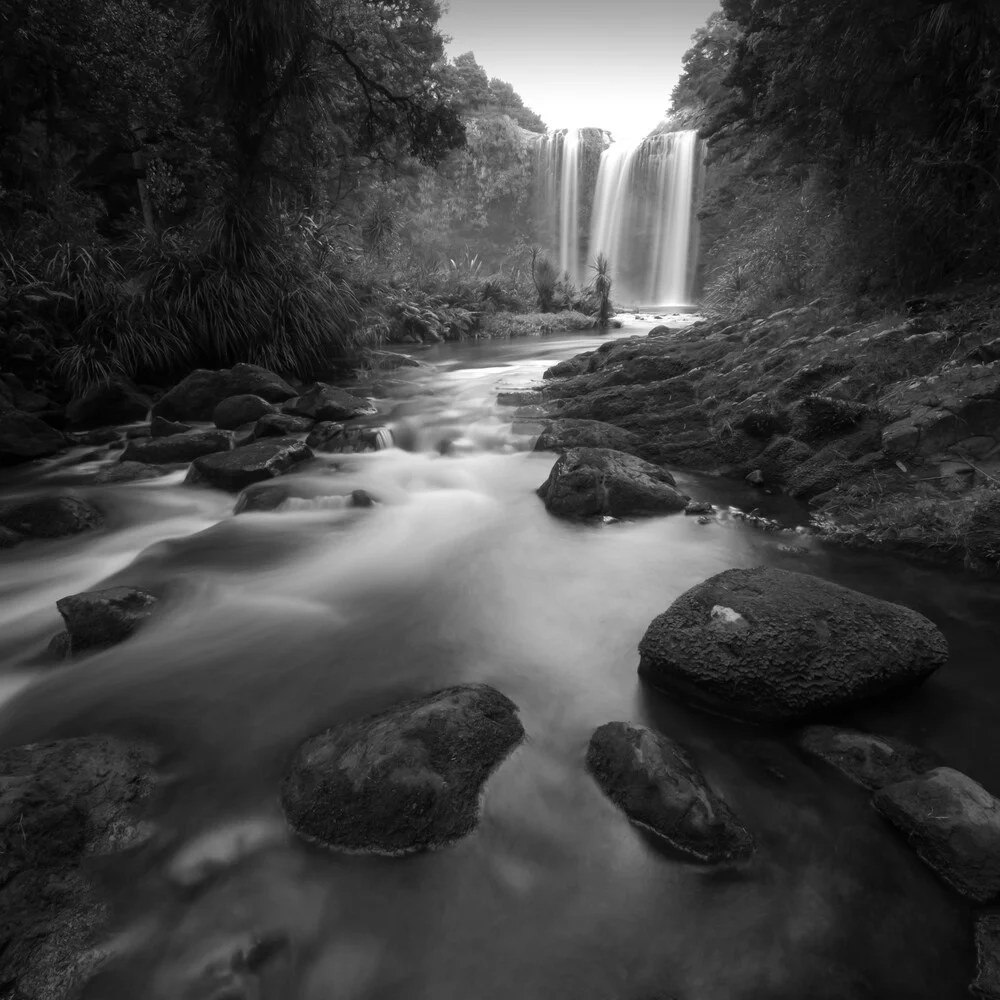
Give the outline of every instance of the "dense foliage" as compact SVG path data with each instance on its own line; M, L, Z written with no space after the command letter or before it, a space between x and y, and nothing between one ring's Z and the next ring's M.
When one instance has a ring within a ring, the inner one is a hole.
M841 0L723 0L721 12L711 17L685 58L685 73L673 93L674 122L697 127L710 139L710 173L706 206L707 294L717 302L736 302L738 309L768 307L781 297L813 294L835 286L850 296L883 300L996 267L1000 218L1000 10L992 0L890 0L877 4L846 3Z

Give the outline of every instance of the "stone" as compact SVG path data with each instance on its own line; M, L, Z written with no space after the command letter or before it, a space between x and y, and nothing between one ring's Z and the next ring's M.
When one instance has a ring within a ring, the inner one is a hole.
M534 451L551 451L563 453L572 448L609 448L617 451L634 454L639 445L639 438L634 434L610 424L599 421L576 419L555 419L546 421L534 447Z
M282 437L307 432L313 425L313 421L308 418L279 413L267 413L258 420L253 431L255 439L259 439L267 437Z
M26 388L21 380L11 373L3 373L0 377L0 382L4 387L7 398L13 408L26 412L39 414L52 413L57 409L55 405L49 398L42 394Z
M350 506L357 508L371 508L375 505L376 501L369 492L363 489L356 489L351 492L350 497Z
M636 824L657 834L678 850L704 863L716 863L749 857L754 851L753 838L728 806L710 787L686 750L668 737L644 727L622 722L612 722L598 728L591 737L586 758L586 766L606 795Z
M855 783L873 791L889 785L915 778L943 763L937 756L896 738L824 725L812 725L798 733L796 741L804 751L819 757L839 770Z
M72 496L49 496L9 502L0 506L0 527L10 532L12 545L27 538L50 539L68 536L101 527L105 521L102 514L91 502Z
M346 427L342 424L329 421L322 421L315 426L306 439L307 445L317 451L327 453L359 453L375 451L394 446L392 433L388 428L375 426L365 427Z
M668 335L675 332L673 328L662 324L660 324L653 327L647 334L648 337L659 337Z
M125 438L128 440L147 438L151 436L151 428L149 424L128 428L125 432Z
M623 517L664 513L683 510L690 499L675 488L673 477L667 471L633 456L616 450L600 448L572 448L559 457L547 479L537 491L549 512L561 517L580 518L599 516Z
M787 724L913 687L944 665L948 657L947 641L935 625L919 613L804 574L765 567L725 570L685 592L649 626L639 645L641 676L653 685L676 694L702 708L759 724ZM718 604L741 614L749 626L737 628L713 618L710 610Z
M254 483L278 476L314 456L309 446L294 438L266 438L226 452L220 452L195 459L186 481L194 483L204 482L221 489L237 492Z
M516 706L502 694L485 684L455 686L396 706L375 716L343 724L307 740L295 753L281 786L281 802L288 822L303 838L338 850L393 855L443 847L472 832L478 822L481 793L487 778L525 737Z
M921 859L958 892L979 903L986 903L1000 895L1000 801L967 775L948 767L938 767L916 778L887 786L877 791L872 800L876 809L904 834Z
M216 429L192 432L129 442L122 456L122 461L149 464L186 464L201 456L229 450L233 447L233 434L229 431Z
M541 390L537 389L523 389L521 390L507 390L499 392L497 396L497 404L503 406L526 406L539 404L542 400Z
M151 421L150 426L150 435L153 437L166 437L191 431L193 429L191 425L178 421L172 421L160 416L154 416Z
M127 461L122 461L107 466L100 470L95 477L94 482L98 484L116 484L150 480L161 477L167 473L164 469L139 462Z
M129 637L152 613L157 600L154 596L138 589L125 587L115 587L102 590L84 592L60 599L56 606L64 620L71 639L71 651L75 653L85 650L105 648L118 643Z
M274 373L255 365L239 364L230 369L216 371L197 369L164 395L153 407L153 415L176 421L206 421L211 419L214 408L223 400L235 395L252 394L272 403L281 403L296 397L297 392L291 385Z
M106 427L68 435L68 440L79 445L91 446L107 444L120 439L121 433L119 429L110 427Z
M67 421L71 427L85 429L114 425L128 424L145 419L152 405L150 398L129 382L116 379L107 382L95 384L71 400L66 411Z
M67 443L63 434L53 428L39 417L13 409L0 411L0 465L8 465L51 456L63 451Z
M2 965L3 996L25 1000L58 1000L80 997L80 989L107 953L105 945L110 913L104 884L96 875L96 859L108 865L109 856L138 844L144 838L143 814L153 786L156 755L152 749L104 737L89 737L19 746L0 755L0 938L4 943Z
M263 484L255 484L241 491L234 506L233 514L265 512L275 511L290 497L290 490L282 485Z
M1000 1000L1000 913L985 913L977 916L975 927L975 941L977 956L977 966L976 977L970 987L970 991L974 996L989 1000Z
M307 392L288 401L282 407L283 412L320 421L338 422L375 414L378 410L369 400L359 398L344 390L316 383Z
M213 410L212 421L219 428L229 430L235 430L246 424L251 423L255 424L259 419L267 414L277 413L277 407L258 396L251 394L245 394L229 397L221 401Z
M760 486L764 484L766 480L763 472L759 469L754 469L745 477L745 481L754 486Z
M869 413L869 408L861 404L826 395L812 394L793 403L789 410L792 437L805 442L813 442L845 434L863 420Z
M713 506L710 502L704 501L695 501L693 500L688 502L684 509L685 515L693 516L694 515L712 515L715 511Z

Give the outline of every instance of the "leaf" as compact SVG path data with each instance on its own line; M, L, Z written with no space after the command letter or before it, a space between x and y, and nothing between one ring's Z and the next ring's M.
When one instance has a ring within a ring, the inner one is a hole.
M907 467L903 463L903 462L898 460L894 463L902 472L907 473L908 471Z

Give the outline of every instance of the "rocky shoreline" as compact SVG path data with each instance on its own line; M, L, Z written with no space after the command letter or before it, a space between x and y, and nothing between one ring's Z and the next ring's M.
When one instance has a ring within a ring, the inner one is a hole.
M845 322L821 301L742 321L704 320L680 328L656 327L648 335L615 340L549 368L535 393L517 393L514 419L539 423L538 449L611 448L662 466L743 479L766 493L784 493L810 506L812 531L825 541L847 546L875 548L988 573L1000 571L1000 342L990 318L1000 292L990 287L945 299L910 303L910 313L871 322Z

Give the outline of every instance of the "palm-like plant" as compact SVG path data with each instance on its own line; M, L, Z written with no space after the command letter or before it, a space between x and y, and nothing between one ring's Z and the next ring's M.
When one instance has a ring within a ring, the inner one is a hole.
M591 267L594 272L592 287L598 301L598 327L605 330L610 322L613 312L611 301L612 280L609 260L603 253L598 253L595 263Z

